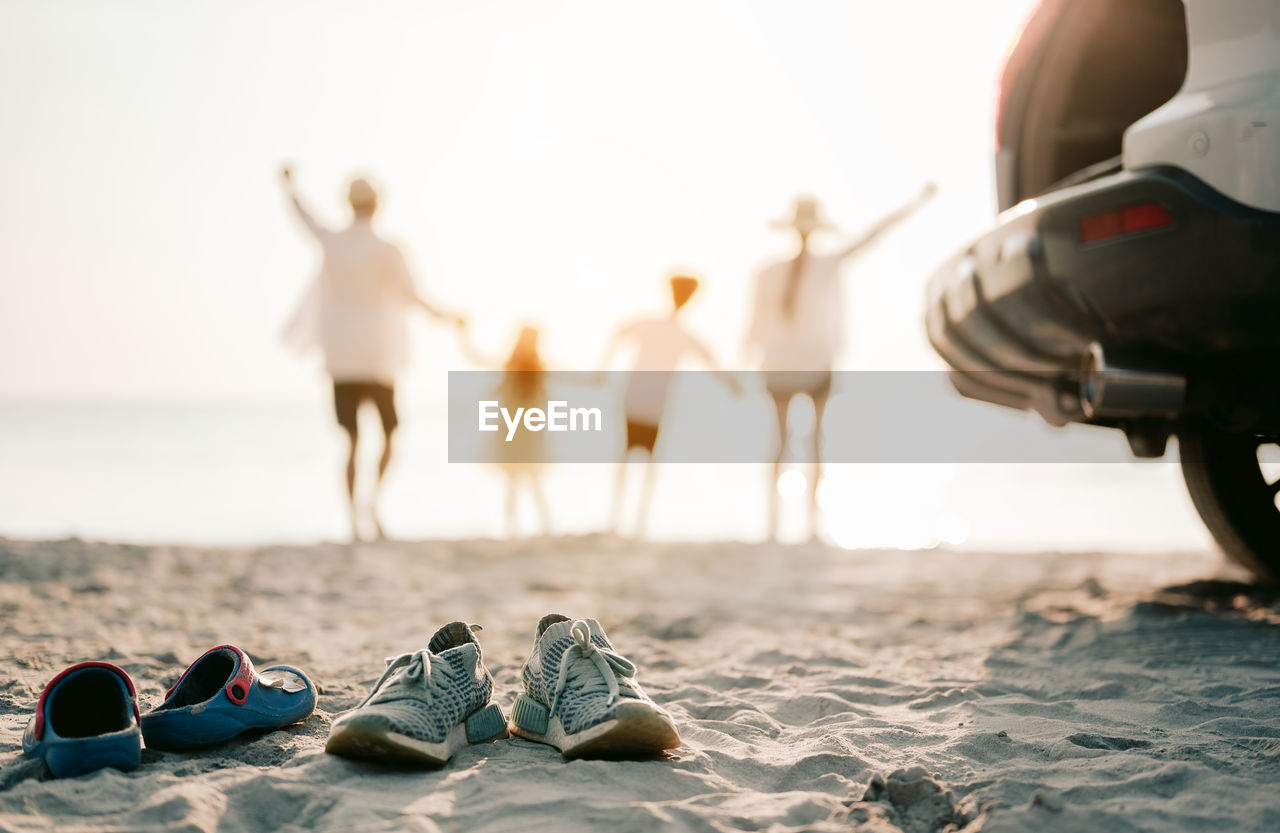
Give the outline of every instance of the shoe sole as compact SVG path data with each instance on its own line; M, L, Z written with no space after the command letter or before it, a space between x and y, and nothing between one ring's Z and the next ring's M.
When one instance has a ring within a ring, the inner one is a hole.
M454 726L441 743L424 741L394 731L388 727L373 726L353 721L335 725L325 747L325 752L347 758L378 762L432 766L443 766L457 750L469 745L491 742L508 737L506 722L499 707L494 703L475 712L463 722Z
M547 708L521 694L512 713L511 733L529 740L554 746L567 758L602 757L644 757L657 755L666 750L678 748L682 743L671 718L651 706L641 703L626 703L616 710L612 719L575 733L566 733L559 717L545 718Z

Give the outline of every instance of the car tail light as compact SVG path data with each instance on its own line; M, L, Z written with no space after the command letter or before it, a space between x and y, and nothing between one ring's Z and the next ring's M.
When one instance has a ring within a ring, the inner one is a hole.
M1080 242L1087 244L1174 225L1174 218L1167 210L1155 203L1147 202L1087 215L1079 220L1079 232Z

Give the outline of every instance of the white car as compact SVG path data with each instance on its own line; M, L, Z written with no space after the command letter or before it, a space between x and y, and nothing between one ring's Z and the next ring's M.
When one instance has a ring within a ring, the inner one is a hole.
M1280 0L1043 0L1011 49L1002 78L997 136L997 189L1002 212L993 228L950 259L928 283L927 325L931 342L951 367L954 385L966 396L1038 412L1052 424L1079 422L1122 429L1138 457L1163 456L1169 435L1177 434L1184 476L1196 506L1223 549L1265 581L1280 582L1280 482L1266 478L1258 453L1280 440Z

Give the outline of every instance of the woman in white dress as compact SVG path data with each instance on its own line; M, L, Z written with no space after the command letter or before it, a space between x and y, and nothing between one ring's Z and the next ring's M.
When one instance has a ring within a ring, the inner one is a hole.
M769 487L769 525L771 537L776 538L779 518L779 494L777 489L787 437L787 415L793 397L808 396L814 404L815 420L812 441L812 477L807 480L809 537L816 538L818 517L817 488L821 476L820 455L821 427L836 358L843 344L845 326L843 289L840 270L847 261L908 216L933 195L935 187L929 183L914 200L885 216L857 239L830 253L815 253L810 246L811 235L819 231L836 231L822 216L817 201L811 197L797 197L792 216L771 225L795 232L798 250L790 257L767 265L757 276L752 317L747 336L748 349L755 353L776 409L778 436L777 452Z

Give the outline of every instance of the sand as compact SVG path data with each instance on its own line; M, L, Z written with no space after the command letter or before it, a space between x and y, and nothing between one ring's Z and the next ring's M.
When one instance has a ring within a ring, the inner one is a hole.
M404 830L409 831L630 830L1111 831L1280 831L1280 603L1243 583L1211 553L1002 555L946 552L847 552L816 546L636 543L607 537L513 541L426 542L230 550L0 540L0 830ZM400 771L328 757L322 747L333 716L356 703L379 674L383 656L421 647L435 627L456 618L478 623L500 704L510 706L537 619L548 611L602 619L619 651L638 663L641 683L678 718L686 745L663 760L564 762L555 750L518 739L467 748L442 770ZM41 687L59 668L79 659L105 658L124 666L137 682L146 709L201 651L226 640L242 646L257 661L286 661L305 667L322 687L319 712L304 723L191 755L145 751L141 769L51 781L19 752L19 739Z

